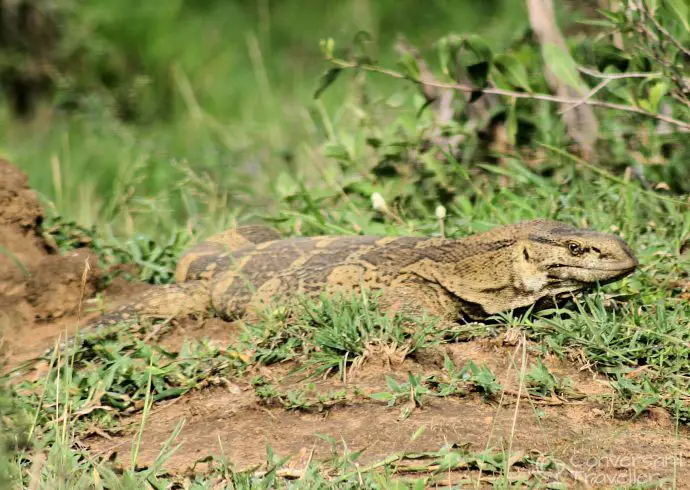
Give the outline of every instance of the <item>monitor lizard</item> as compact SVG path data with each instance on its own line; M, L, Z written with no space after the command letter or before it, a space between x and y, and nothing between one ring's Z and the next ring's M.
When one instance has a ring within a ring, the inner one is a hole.
M145 317L158 318L209 313L228 321L255 316L274 299L285 300L301 295L313 296L366 289L381 292L377 306L390 312L399 311L419 315L426 313L445 321L480 321L498 313L531 308L538 310L594 287L622 279L636 269L638 262L627 243L616 235L573 227L558 221L539 219L499 227L461 239L400 236L330 236L282 238L276 230L258 225L243 226L215 235L184 253L176 268L176 283L154 287L139 298L91 321L85 330Z

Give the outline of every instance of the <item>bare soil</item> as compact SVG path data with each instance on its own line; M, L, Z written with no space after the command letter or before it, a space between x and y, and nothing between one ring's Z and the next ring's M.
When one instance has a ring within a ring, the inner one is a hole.
M41 227L44 217L43 207L36 193L28 187L28 177L15 166L0 157L0 334L0 352L11 363L39 354L53 344L57 336L74 331L94 307L96 293L103 291L103 271L99 266L97 256L85 247L66 254L59 254L56 245L41 233ZM139 293L146 285L125 288L121 281L115 281L106 293L113 303Z
M675 476L677 482L690 481L690 441L686 430L677 431L666 411L654 411L634 421L615 420L606 405L589 399L580 401L534 398L523 393L518 400L517 374L521 362L518 348L487 341L473 341L447 346L421 363L409 358L390 368L372 358L344 382L331 378L313 382L315 393L325 394L330 391L360 389L366 395L351 398L326 409L289 410L262 402L248 381L235 379L209 379L209 385L180 398L155 407L146 425L139 460L144 466L155 460L177 424L184 423L175 444L183 444L166 463L177 470L203 470L205 457L213 454L226 456L238 470L258 466L265 462L268 444L278 455L294 457L296 466L305 465L304 453L315 459L326 459L333 455L333 447L319 435L328 435L337 441L338 452L365 450L358 462L363 466L382 460L393 453L434 451L446 444L469 445L469 450L478 451L490 448L548 455L568 465L546 473L579 486L594 486L642 483ZM368 398L368 394L387 390L385 376L391 376L404 383L408 372L430 375L442 371L434 358L443 356L443 350L459 366L471 359L477 364L486 363L497 375L508 393L501 402L489 401L479 394L457 397L429 398L406 419L400 417L401 404L391 407ZM141 423L140 416L124 419L121 432L111 435L98 434L83 441L96 455L129 461L132 440ZM546 363L553 373L572 378L579 393L595 396L612 392L607 382L601 377L550 358ZM305 380L286 375L293 366L288 364L256 370L284 393L292 389L302 389L309 393ZM214 330L225 322L211 320L204 323ZM206 336L201 329L189 329L188 334ZM527 365L536 359L529 354ZM422 428L421 437L413 437Z
M331 378L316 380L312 391L323 394L331 390L359 388L366 394L387 390L385 378L388 374L403 382L408 373L441 374L444 351L460 367L470 360L488 365L508 390L499 402L489 401L476 392L461 397L429 398L405 420L400 420L400 406L389 407L360 394L326 409L290 410L260 401L248 379L208 379L208 385L171 401L155 405L148 419L139 456L140 466L152 463L178 423L185 422L174 445L181 444L164 466L173 473L205 470L201 458L211 454L227 456L237 470L265 462L267 444L280 455L292 455L294 467L303 467L309 458L320 459L331 457L333 448L318 434L333 436L340 450L365 450L359 464L365 465L400 451L435 451L445 444L467 445L476 452L488 447L539 452L553 456L568 465L550 472L576 486L598 488L647 482L659 478L674 478L680 489L690 487L690 440L686 428L678 428L665 411L653 410L632 421L616 420L607 405L597 401L597 395L613 393L605 378L571 363L549 358L544 362L557 376L570 376L578 392L589 396L581 400L540 399L520 391L516 376L522 362L520 343L484 340L453 344L417 355L389 366L374 355L358 370L348 374L346 382ZM35 194L28 188L26 176L10 163L0 160L0 346L6 366L10 368L52 346L56 338L71 332L92 315L95 294L101 291L101 272L93 254L85 249L63 256L39 233L43 210ZM184 339L209 338L226 345L236 336L240 327L215 319L196 321L182 319L158 340L170 348L179 347ZM96 456L114 456L117 461L128 462L132 439L140 424L140 415L122 417L121 431L109 434L96 430L81 442ZM306 389L305 381L287 375L292 365L255 368L283 392L295 388ZM105 293L110 306L142 293L148 286L117 281ZM528 364L534 362L533 345L527 345ZM412 437L423 426L421 436Z

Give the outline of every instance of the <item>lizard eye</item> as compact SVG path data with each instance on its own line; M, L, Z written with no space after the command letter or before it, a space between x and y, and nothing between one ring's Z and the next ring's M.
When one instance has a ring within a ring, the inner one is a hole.
M582 249L579 244L578 244L574 242L569 242L568 244L568 248L572 255L577 255L581 254L583 250Z

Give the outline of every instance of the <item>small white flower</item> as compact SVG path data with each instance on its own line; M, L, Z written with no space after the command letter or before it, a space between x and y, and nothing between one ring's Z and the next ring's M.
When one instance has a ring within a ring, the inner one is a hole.
M382 195L378 192L374 192L371 196L372 205L374 210L385 210L387 207L385 200Z
M446 215L446 209L443 205L439 205L436 207L435 214L437 218L437 219L441 220L445 219Z

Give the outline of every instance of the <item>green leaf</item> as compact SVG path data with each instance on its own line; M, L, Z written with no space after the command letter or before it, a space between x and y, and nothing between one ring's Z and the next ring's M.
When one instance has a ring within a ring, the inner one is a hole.
M385 102L388 106L396 109L402 106L406 102L407 98L407 94L401 92L397 92L387 98Z
M418 65L417 61L411 53L405 52L401 57L398 63L408 76L412 79L418 81L421 79L420 69Z
M661 398L659 395L653 394L655 395L649 395L643 398L637 402L634 406L635 412L638 414L642 413L647 410L651 406L657 404Z
M526 91L531 93L532 90L529 84L529 79L527 71L524 65L514 57L503 54L499 54L494 59L494 64L499 71L504 75L513 86L522 88Z
M329 38L320 40L320 46L321 50L325 57L330 58L332 57L334 48L334 41L333 39L329 37Z
M463 63L470 79L472 83L481 88L485 87L486 85L493 60L493 54L487 42L480 37L475 35L470 35L464 40L463 45L465 52L463 58ZM477 99L476 94L473 94L472 99Z
M665 4L674 12L686 30L690 32L689 13L690 9L688 0L665 0Z
M171 388L162 391L153 397L155 401L160 401L165 400L171 398L176 398L182 395L188 391L193 387L191 386L183 388Z
M390 376L386 376L386 381L389 388L393 391L401 391L401 386L400 384L396 382L394 378Z
M619 25L625 23L626 20L623 12L615 12L603 9L599 9L598 12L609 19L615 25Z
M380 401L387 402L393 399L394 395L390 393L386 392L380 392L378 393L374 393L369 395L369 397L375 400Z
M667 92L669 88L667 82L660 81L655 84L649 91L649 97L650 111L656 113L658 110L659 103L661 99Z
M630 86L614 86L613 84L609 84L609 91L621 100L630 105L634 105L637 103L634 95Z
M569 53L562 47L552 43L543 44L542 52L545 64L559 81L570 87L578 89L584 94L589 90L581 79L577 71L575 62Z
M338 78L343 69L338 67L328 69L320 78L319 81L319 85L317 89L314 94L314 98L318 99L321 94Z
M490 63L493 58L493 54L489 45L482 37L475 35L469 35L463 43L465 48L474 55L476 61L486 61Z
M285 172L281 172L277 177L275 185L275 189L281 198L285 198L293 196L299 191L299 185L295 181L289 174Z
M444 369L450 373L454 372L455 370L455 366L453 362L447 354L444 354Z
M325 145L324 154L327 158L331 158L344 161L351 161L352 159L351 155L348 149L344 144L337 142L330 142Z
M425 487L426 489L426 481L422 479L418 479L417 481L416 479L413 489L416 490L423 490Z
M457 63L458 53L462 44L461 39L454 35L450 35L444 37L437 41L436 46L439 58L440 65L444 74L454 79L456 78L457 72Z

